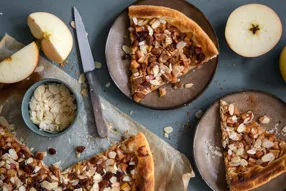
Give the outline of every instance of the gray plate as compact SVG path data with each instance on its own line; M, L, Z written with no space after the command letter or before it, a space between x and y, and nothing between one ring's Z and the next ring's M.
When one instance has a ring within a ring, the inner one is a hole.
M220 147L222 152L220 122L219 113L219 100L212 104L201 119L196 129L194 141L194 156L197 167L202 177L209 186L214 190L228 190L225 178L224 162L222 157L211 157L212 155L208 148L206 142L209 142L212 146L216 146ZM232 93L220 99L237 105L240 111L246 111L250 110L254 112L256 118L263 115L268 115L271 119L270 123L264 126L265 129L271 129L278 123L280 123L278 127L281 130L286 124L286 104L278 98L270 94L257 91L247 91L243 92ZM265 191L273 190L278 191L286 189L285 179L286 181L286 175L285 173L266 184L256 189L256 190Z
M139 104L143 106L155 109L171 109L179 107L191 102L203 93L213 78L218 62L218 56L202 66L202 68L191 71L184 76L180 78L182 83L194 83L193 87L189 89L180 89L174 90L170 84L165 86L167 90L166 96L160 98L157 91L151 93L144 98ZM122 45L130 45L128 28L129 26L128 9L126 9L118 16L110 30L107 41L106 48L106 59L109 72L113 80L123 94L125 94L128 98L132 99L130 92L128 80L129 72L129 60L121 60L124 53L122 50ZM158 5L172 8L180 11L198 23L209 36L218 48L218 41L215 33L211 25L202 12L193 5L183 0L167 0L161 1L145 0L143 1L138 1L134 4L143 5Z

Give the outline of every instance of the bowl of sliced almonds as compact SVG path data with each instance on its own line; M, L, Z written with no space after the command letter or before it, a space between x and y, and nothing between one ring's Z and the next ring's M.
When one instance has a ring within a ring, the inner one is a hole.
M22 115L24 121L31 131L39 135L47 137L53 137L61 135L71 129L75 123L78 116L79 100L77 95L70 86L63 82L59 80L55 79L44 79L34 84L28 89L23 98L21 107Z

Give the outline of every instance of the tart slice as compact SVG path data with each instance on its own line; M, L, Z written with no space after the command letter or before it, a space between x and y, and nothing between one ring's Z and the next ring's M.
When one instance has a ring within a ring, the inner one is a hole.
M204 31L192 20L180 12L166 7L140 5L140 6L129 6L130 29L129 27L131 42L131 57L130 68L131 74L130 78L131 92L134 100L138 102L142 99L149 93L157 89L161 86L167 83L175 83L179 81L178 77L182 76L192 69L197 67L218 55L218 50L212 41Z
M229 186L230 190L235 191L250 190L258 187L266 183L286 171L286 145L285 141L278 139L275 134L266 130L255 121L253 112L250 111L242 113L239 112L237 106L233 105L221 100L220 103L220 113L222 136L222 143L224 150L224 159L226 171L226 179Z
M154 167L152 155L147 141L145 137L142 133L136 135L131 137L127 140L111 147L102 153L94 156L90 159L76 164L64 171L61 175L62 185L65 190L76 190L80 188L83 190L100 191L154 191Z
M33 155L28 148L17 140L13 134L9 132L6 128L0 126L0 186L1 190L6 191L10 191L15 190L22 191L51 190L59 186L58 178L46 167L42 161L45 155L45 152L39 152Z

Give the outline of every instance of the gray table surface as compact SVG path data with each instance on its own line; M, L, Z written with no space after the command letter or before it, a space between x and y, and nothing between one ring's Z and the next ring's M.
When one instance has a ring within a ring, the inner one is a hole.
M282 49L286 44L286 34L284 33L280 41L275 48L266 54L257 58L244 58L236 54L230 49L226 43L224 35L225 25L229 14L236 8L241 5L249 3L261 3L269 6L277 12L281 19L284 27L286 24L285 0L221 0L188 0L196 6L208 17L216 32L220 43L220 61L214 79L206 91L199 98L189 105L178 109L167 111L156 111L142 107L128 100L119 90L112 81L107 71L105 59L105 44L108 32L114 20L119 13L134 1L132 0L46 0L0 0L0 34L0 38L6 33L8 33L20 41L26 44L34 40L25 21L30 13L42 11L53 13L63 20L67 25L73 20L72 13L72 7L77 7L83 18L88 34L88 38L94 55L94 59L102 63L103 67L95 72L100 84L100 95L162 138L169 143L175 148L186 154L195 170L197 177L192 179L191 178L188 190L210 190L200 177L196 169L193 158L192 147L193 136L197 122L194 115L198 109L205 111L212 102L222 96L228 93L240 90L255 89L269 92L276 95L286 101L286 85L281 76L279 70L279 56ZM78 78L76 71L79 70L79 59L75 43L72 52L68 58L70 64L66 65L63 69L73 77ZM172 126L174 130L169 139L163 138L163 128L167 126ZM190 123L190 128L183 127L186 123ZM108 88L104 85L108 83L112 83ZM70 30L74 29L69 26Z

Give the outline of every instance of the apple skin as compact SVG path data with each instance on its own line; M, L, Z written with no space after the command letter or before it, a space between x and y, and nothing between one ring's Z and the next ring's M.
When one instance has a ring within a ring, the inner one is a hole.
M70 53L72 49L73 43L73 39L70 31L64 22L54 15L49 13L43 12L36 12L29 15L27 21L28 25L33 36L41 41L41 48L46 56L51 60L58 63L62 63L66 59Z
M35 42L31 43L15 53L9 57L0 62L0 83L7 84L15 83L23 80L29 77L34 71L38 64L39 58L39 50Z
M286 48L285 46L280 55L280 61L279 59L280 64L279 65L281 74L285 82L286 82Z

